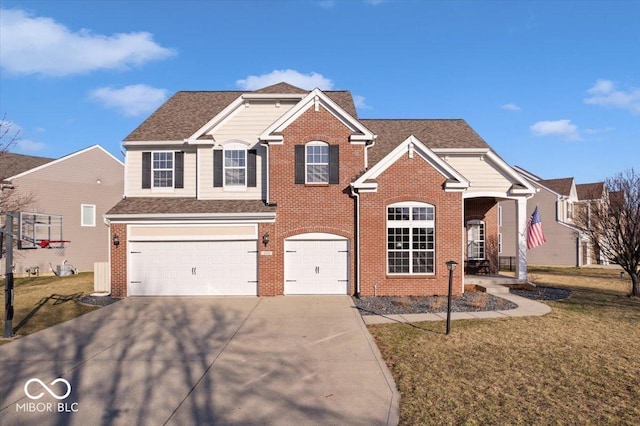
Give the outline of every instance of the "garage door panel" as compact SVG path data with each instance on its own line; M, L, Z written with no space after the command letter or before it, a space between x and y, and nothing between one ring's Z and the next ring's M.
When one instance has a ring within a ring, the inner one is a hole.
M196 242L130 242L129 267L129 295L161 295L178 296L201 295L257 295L257 243L253 241L209 242L200 241Z
M348 242L344 240L332 241L321 240L315 241L297 241L285 241L285 294L348 294Z

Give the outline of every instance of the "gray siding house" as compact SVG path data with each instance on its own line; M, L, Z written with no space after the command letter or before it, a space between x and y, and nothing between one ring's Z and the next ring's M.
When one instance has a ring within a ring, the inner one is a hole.
M43 248L20 250L14 250L14 272L21 275L38 268L40 274L52 273L51 268L66 262L79 271L93 271L94 262L108 262L108 227L104 224L103 215L121 199L124 192L124 164L97 144L82 150L57 159L27 156L9 153L0 154L1 187L0 196L6 200L17 195L31 198L31 202L21 210L37 213L57 214L63 216L63 239L71 242L63 249L53 249ZM0 263L0 273L5 274L5 261Z
M541 216L546 243L535 248L527 250L528 265L573 266L578 267L598 263L597 256L588 239L577 227L574 221L576 211L590 201L599 188L602 196L603 182L577 185L572 177L556 179L543 179L521 168L513 167L537 189L537 193L527 200L527 211L530 216L537 206ZM506 201L499 204L499 257L506 258L516 256L516 230L514 221L515 213L515 206L513 202Z

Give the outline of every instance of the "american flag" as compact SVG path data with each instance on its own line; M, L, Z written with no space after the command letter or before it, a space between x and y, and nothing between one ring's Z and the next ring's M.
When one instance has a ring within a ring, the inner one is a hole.
M534 248L543 244L546 242L543 231L542 226L541 217L537 207L536 207L530 218L529 223L527 234L527 248L530 249Z

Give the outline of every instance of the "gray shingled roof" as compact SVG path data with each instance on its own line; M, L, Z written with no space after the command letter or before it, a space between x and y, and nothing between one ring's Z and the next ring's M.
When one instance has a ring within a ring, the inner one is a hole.
M182 91L175 94L162 105L148 118L130 134L126 137L124 141L180 141L191 136L199 129L241 95L247 93L305 94L310 92L285 83L280 83L252 92L244 91ZM347 91L324 91L326 95L357 119L357 114L351 93Z
M579 200L589 200L600 199L604 192L604 182L595 182L597 183L576 184L576 189Z
M375 164L411 135L417 138L431 149L444 148L489 148L488 144L462 119L361 119L360 121L377 136L375 144L369 151L369 167Z
M544 186L561 195L569 196L571 192L571 188L574 179L571 176L570 178L548 179L540 180L539 183Z
M48 158L5 152L0 152L0 181L48 163L55 160L52 158Z
M110 215L162 214L204 214L209 213L213 214L224 213L275 213L277 209L276 206L267 206L260 200L199 200L192 198L181 197L177 198L161 197L134 197L123 199L105 214Z

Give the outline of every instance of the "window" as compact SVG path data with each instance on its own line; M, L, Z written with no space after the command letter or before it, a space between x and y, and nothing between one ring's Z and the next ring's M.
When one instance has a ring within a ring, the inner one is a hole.
M180 151L173 152L169 151L150 152L142 152L142 180L141 185L143 189L166 190L170 190L174 188L184 188L184 152Z
M328 144L321 142L311 142L306 145L306 183L329 183L329 148Z
M502 248L502 233L498 233L498 253L501 254L502 254L503 249Z
M295 175L295 184L307 184L311 185L324 184L340 184L339 167L339 145L330 145L324 142L318 141L313 141L303 145L296 145L294 149Z
M467 248L467 255L468 259L477 260L481 260L485 259L485 225L483 221L475 220L467 222L467 231L468 235Z
M87 204L81 204L81 226L86 227L95 227L96 223L96 206Z
M230 149L228 150L224 150L224 168L225 186L246 186L246 157L247 151L243 149Z
M153 188L173 188L173 168L174 164L173 152L153 152L152 170L153 182Z
M502 227L502 216L503 210L502 212L502 207L500 204L498 207L498 226L501 227Z
M387 207L387 261L389 274L433 274L435 262L435 242L434 229L435 211L434 206L421 203L399 203Z

